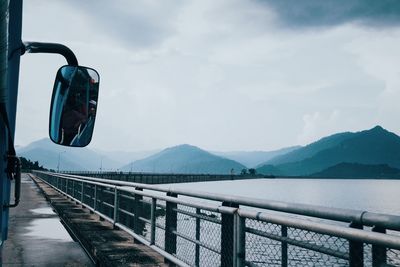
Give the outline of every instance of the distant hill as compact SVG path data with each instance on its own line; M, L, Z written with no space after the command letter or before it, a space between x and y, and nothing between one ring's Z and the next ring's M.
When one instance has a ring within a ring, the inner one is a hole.
M104 155L95 152L87 148L73 148L57 145L53 143L47 138L45 138L34 142L24 147L17 147L17 155L24 157L32 161L37 161L46 168L49 169L57 170L58 160L60 156L60 170L75 171L99 170L102 164L103 169L115 169L123 164L113 160Z
M299 149L282 156L279 156L266 162L267 163L257 169L258 173L279 175L280 176L305 176L313 174L343 162L350 162L371 165L386 164L391 167L396 168L400 168L400 137L395 134L388 131L379 126L372 128L372 129L354 133L341 133L326 137L318 141Z
M345 133L340 133L325 137L316 142L310 144L306 146L291 152L275 157L272 159L265 162L261 165L277 165L292 162L296 162L315 156L319 152L323 150L331 148L336 146L345 140L349 139L355 135L355 133L347 132L343 132Z
M291 147L283 148L282 149L271 151L242 151L220 152L212 152L213 154L227 158L238 162L248 167L248 168L252 168L257 166L275 157L289 153L300 148L300 146L295 146Z
M336 178L367 179L400 179L400 169L390 167L386 164L370 165L355 163L339 163L320 172L310 175L310 177L321 178Z
M235 173L239 173L245 166L235 161L214 155L197 147L185 144L165 149L156 154L141 160L138 160L121 168L122 170L127 171L131 170L135 171L146 172L171 173L193 173L200 174L198 173L211 174L229 174L232 168L235 170Z

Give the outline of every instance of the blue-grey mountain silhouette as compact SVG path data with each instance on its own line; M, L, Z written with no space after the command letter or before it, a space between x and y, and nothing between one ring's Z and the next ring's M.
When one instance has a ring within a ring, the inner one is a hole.
M282 156L277 157L265 163L264 165L256 169L258 173L279 175L280 176L307 176L321 171L325 169L344 162L365 164L369 165L384 164L394 168L400 168L400 137L395 134L388 131L379 126L372 128L373 129L352 133L348 132L332 135L299 149Z
M168 148L156 154L141 160L134 161L134 162L123 167L122 170L129 171L129 170L143 172L172 173L221 174L230 174L232 169L233 169L235 173L239 173L245 166L235 161L214 155L206 151L194 146L186 144Z

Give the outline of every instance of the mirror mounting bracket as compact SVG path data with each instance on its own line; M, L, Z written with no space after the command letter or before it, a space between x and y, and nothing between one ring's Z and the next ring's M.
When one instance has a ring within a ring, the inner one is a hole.
M21 56L22 55L26 53L48 53L59 54L63 56L67 61L68 65L74 66L78 66L78 61L74 53L66 46L61 44L55 43L32 42L24 42L23 44L23 48L21 52Z

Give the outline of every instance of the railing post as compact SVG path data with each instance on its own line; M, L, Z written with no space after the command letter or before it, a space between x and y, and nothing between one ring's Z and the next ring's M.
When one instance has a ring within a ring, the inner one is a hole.
M286 241L282 241L281 244L281 266L283 267L287 267L288 265L288 245ZM287 230L287 226L283 225L281 225L281 236L285 238L288 236Z
M84 203L84 183L82 180L81 184L82 182L81 187L81 202L83 206Z
M195 266L200 266L200 245L196 243L195 246ZM201 233L200 222L201 222L200 218L196 218L196 231L195 233L197 242L198 241L200 241L200 231ZM199 215L201 214L201 210L200 208L196 208L196 214Z
M234 236L234 250L235 248L234 255L234 266L240 267L244 267L245 265L245 239L246 233L245 218L241 217L240 217L238 213L235 213L234 218L235 227L234 228L235 233Z
M140 218L142 216L143 202L142 204L143 196L140 195L135 193L134 198L134 222L133 229L134 227L134 232L139 235L143 235L144 225ZM139 188L135 188L135 190L139 191L143 191L143 189Z
M94 211L96 211L97 205L97 185L94 185L94 200L93 207Z
M104 210L103 205L103 199L102 201L103 193L103 188L104 187L100 186L99 185L97 198L98 200L98 209L97 209L101 214ZM100 217L100 221L102 219L101 215Z
M152 198L151 209L151 224L150 241L150 245L154 245L155 244L155 240L156 222L156 198Z
M372 261L373 267L377 267L385 265L387 262L387 248L382 246L374 245L372 245ZM383 228L379 228L381 227L374 226L372 229L373 232L384 233L386 233L386 230Z
M72 180L72 191L71 196L74 198L76 198L75 193L75 180Z
M118 221L118 213L119 207L118 190L116 186L114 189L114 204L113 221L113 227L115 230L116 226L115 225Z
M167 201L166 204L165 235L165 242L164 247L166 252L172 255L172 254L176 254L176 243L177 239L176 235L172 232L177 230L177 205L176 203L172 203ZM166 196L173 197L177 197L177 194L168 192Z
M363 243L358 241L349 240L349 266L352 267L363 267L364 262L363 247ZM350 223L349 227L358 229L362 229L364 227L360 224L356 223L351 222L353 223Z
M233 260L234 256L234 246L235 248L234 239L234 214L226 214L224 213L220 216L222 217L221 230L221 267L229 267L233 266L234 262ZM223 202L221 206L235 207L239 207L238 205L233 203Z

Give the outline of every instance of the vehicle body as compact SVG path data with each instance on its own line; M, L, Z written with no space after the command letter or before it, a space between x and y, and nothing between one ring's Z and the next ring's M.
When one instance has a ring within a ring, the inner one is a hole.
M15 133L15 123L17 103L18 84L20 57L20 51L22 43L21 39L22 17L22 0L12 0L8 5L8 1L1 1L1 8L1 47L2 69L7 69L7 72L2 72L0 77L2 84L1 92L2 98L0 100L7 110L9 125L8 130L4 120L0 120L0 153L2 160L0 160L0 181L1 183L0 198L2 202L2 208L0 218L1 243L7 239L8 225L8 209L3 206L9 204L10 198L10 192L11 182L8 176L4 170L7 168L7 152L9 148L10 137L13 138ZM7 12L9 17L8 26L6 20ZM8 54L6 48L8 44Z
M53 94L50 112L49 135L51 140L56 143L65 146L82 147L88 145L91 141L96 115L98 97L99 81L100 77L94 69L80 66L73 52L67 47L61 44L30 42L22 42L21 38L22 26L22 10L23 0L14 0L10 1L1 1L0 6L1 13L0 30L0 117L0 157L0 181L1 185L0 196L2 203L2 209L0 215L0 247L7 238L8 226L8 210L18 205L20 197L20 186L21 180L20 169L20 162L15 152L14 143L20 61L20 57L26 53L50 53L63 55L69 64L61 67L57 73L53 90ZM11 184L15 180L14 192L14 200L10 200ZM68 113L73 115L68 117Z

